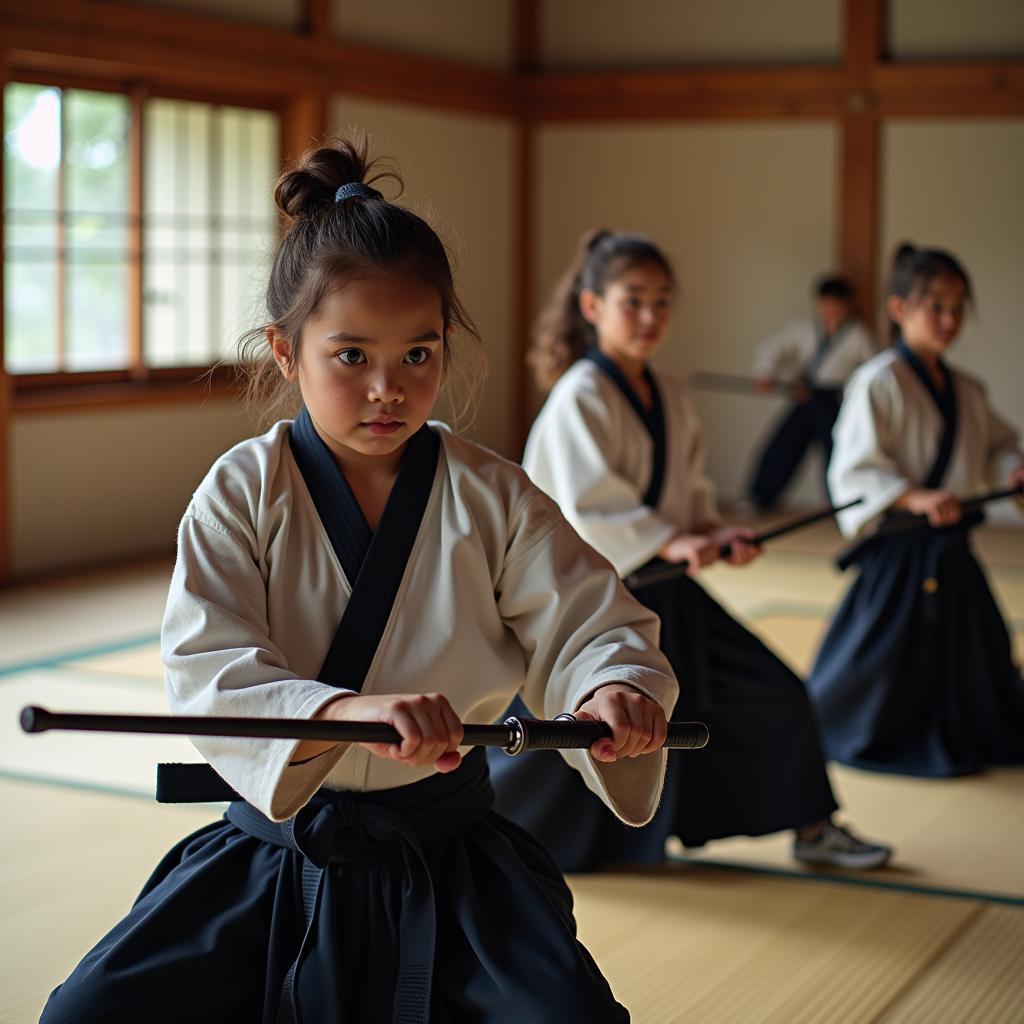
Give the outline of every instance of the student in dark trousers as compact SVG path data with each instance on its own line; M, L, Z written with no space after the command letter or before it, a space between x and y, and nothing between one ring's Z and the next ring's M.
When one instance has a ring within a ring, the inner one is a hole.
M563 765L528 754L501 762L492 758L492 771L501 811L537 834L566 871L590 871L612 863L658 863L664 859L666 838L676 836L691 848L719 838L794 830L793 856L806 862L864 869L884 864L891 852L886 846L861 841L831 819L837 806L826 773L816 722L803 683L762 642L729 615L693 577L717 558L720 545L732 544L731 563L744 564L759 554L747 541L748 531L726 528L720 520L712 484L704 472L703 431L685 385L650 366L651 357L668 336L676 284L669 261L651 239L599 231L583 241L578 257L540 321L532 362L540 385L551 390L529 436L523 464L536 483L557 501L569 521L624 576L648 565L689 562L691 575L636 589L636 597L661 617L661 646L680 679L681 696L675 715L708 721L713 741L684 762L670 754L665 790L654 822L640 830L623 827Z
M965 516L958 499L996 487L1024 487L1024 453L1016 430L995 412L981 381L947 361L973 294L967 272L951 253L906 245L898 253L888 289L887 309L894 326L895 345L863 366L850 381L835 430L835 449L829 472L830 489L838 503L862 496L864 502L840 515L841 529L856 545L842 561L859 572L829 628L807 684L820 716L827 753L837 760L862 768L926 776L958 775L992 763L1024 764L1024 685L1014 660L1007 627L971 548L970 533L984 517L976 512ZM925 517L928 525L886 534L887 521L907 513Z
M237 793L224 818L186 838L165 856L134 905L49 998L43 1024L400 1022L404 1024L622 1022L630 1019L576 935L571 894L550 856L530 834L493 812L486 758L478 748L460 755L464 721L490 721L519 693L538 718L569 712L608 723L613 736L567 756L622 819L637 827L653 816L664 777L666 720L679 689L656 643L657 619L626 592L610 567L583 543L521 469L428 419L443 379L480 342L456 295L445 248L427 223L377 192L364 148L345 143L311 151L277 183L277 203L288 220L267 287L271 322L249 337L253 388L269 404L301 398L301 411L222 455L198 488L182 521L161 643L171 707L178 714L388 722L403 738L396 745L197 737L199 751Z
M827 468L832 448L832 431L839 408L844 384L851 373L875 353L871 337L865 325L853 315L853 290L846 278L832 274L819 280L814 289L814 315L792 321L759 343L755 368L759 389L769 392L782 383L790 386L791 404L781 417L759 455L749 488L749 496L754 504L765 511L775 506L811 448L819 449Z

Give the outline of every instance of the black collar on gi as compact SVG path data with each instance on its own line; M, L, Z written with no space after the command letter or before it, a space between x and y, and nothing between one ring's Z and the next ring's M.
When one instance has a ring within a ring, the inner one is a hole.
M938 364L945 381L945 388L940 391L921 360L901 338L896 345L897 352L927 390L943 420L943 428L935 459L922 486L930 490L940 487L950 464L957 431L957 404L953 376L944 362L940 359Z
M642 422L653 442L653 457L650 481L642 502L655 509L660 498L664 482L667 444L664 410L659 390L654 375L648 367L644 366L644 376L649 386L652 401L651 408L647 409L618 366L608 356L595 346L590 346L583 356L595 363L616 385Z
M318 676L319 681L360 691L380 642L417 537L435 478L440 446L439 436L425 424L409 439L400 468L376 531L371 530L336 460L316 430L304 407L291 427L289 439L292 453L329 539L353 590Z

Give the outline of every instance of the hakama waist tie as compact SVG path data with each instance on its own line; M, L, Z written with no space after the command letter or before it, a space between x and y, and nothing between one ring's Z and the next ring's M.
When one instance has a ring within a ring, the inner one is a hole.
M436 931L435 897L424 847L448 839L489 812L495 800L483 752L479 748L466 756L458 770L395 789L361 793L320 790L294 818L275 823L245 801L232 802L225 816L240 829L260 840L301 853L305 933L283 983L277 1018L279 1024L295 1024L301 1019L296 997L298 975L316 926L326 875L333 865L389 855L403 857L405 872L400 920L398 975L393 1014L394 1024L427 1024L430 1011Z

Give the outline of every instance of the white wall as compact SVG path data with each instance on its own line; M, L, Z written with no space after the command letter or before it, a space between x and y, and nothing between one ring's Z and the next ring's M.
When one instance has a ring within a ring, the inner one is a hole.
M11 467L12 571L17 576L57 567L87 564L136 553L172 550L177 526L192 493L216 457L251 432L236 402L213 398L203 405L187 404L124 409L22 415L15 418L11 428Z
M669 124L649 125L612 124L545 127L539 135L536 295L545 298L572 257L581 233L593 226L652 234L672 258L681 289L670 338L655 363L679 375L696 369L749 374L755 341L785 320L808 311L810 281L833 264L837 133L829 123L731 123L714 126ZM709 471L726 497L740 494L753 454L779 407L775 400L701 391L697 400L708 435ZM792 496L795 502L820 502L819 470L809 462Z
M547 67L649 67L661 65L789 61L827 62L840 60L841 0L714 0L632 0L627 5L618 0L541 0L541 59Z
M898 58L985 57L1021 57L1024 53L1024 4L1019 0L889 0L888 48L891 55Z
M452 59L482 66L503 69L511 66L513 58L513 0L340 0L335 0L333 7L333 23L335 34L349 42L359 42L420 55Z
M404 178L406 190L400 201L420 214L435 228L454 256L457 290L485 340L490 369L476 425L465 433L505 454L514 455L515 441L512 424L515 397L510 382L515 355L513 334L515 282L513 201L515 192L514 127L508 120L471 115L439 113L397 103L372 101L350 96L335 96L330 109L331 130L344 133L352 127L369 132L375 151L393 157Z

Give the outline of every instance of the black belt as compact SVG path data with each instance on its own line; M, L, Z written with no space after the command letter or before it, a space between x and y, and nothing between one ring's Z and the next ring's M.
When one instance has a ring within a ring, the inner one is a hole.
M296 997L296 977L312 933L322 893L325 873L329 865L391 854L403 856L409 884L400 912L399 967L394 1006L394 1021L428 1024L434 960L436 914L433 888L423 847L451 837L489 812L494 800L484 753L478 748L465 756L459 770L394 789L363 793L320 790L294 818L275 823L243 800L232 803L225 816L239 828L258 839L302 853L302 886L306 931L283 983L277 1018L279 1024L293 1024L300 1019Z

